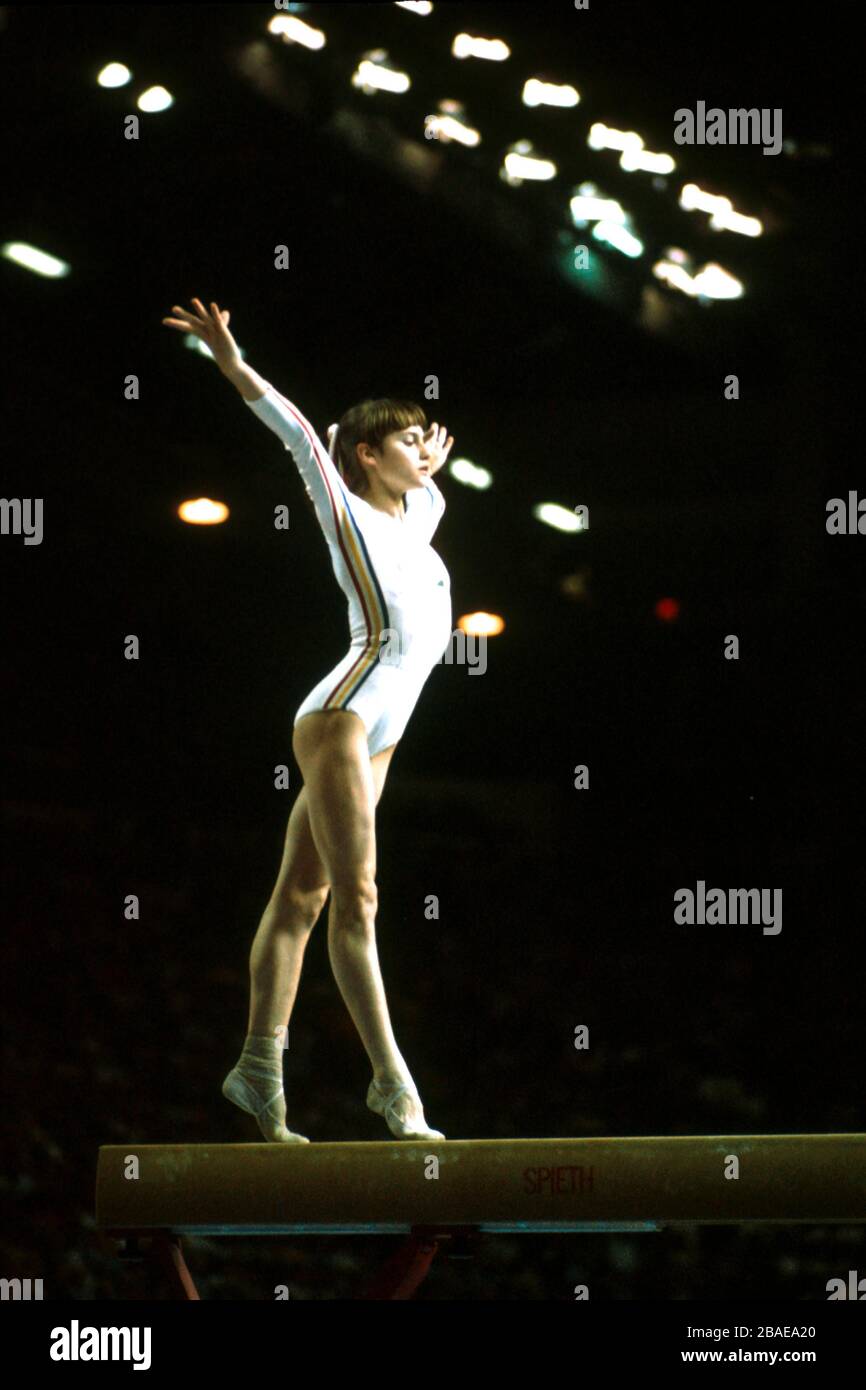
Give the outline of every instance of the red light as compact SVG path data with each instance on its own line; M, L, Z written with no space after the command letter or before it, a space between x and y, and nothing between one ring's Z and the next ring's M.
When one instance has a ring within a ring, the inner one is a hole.
M656 616L660 621L669 622L675 621L679 615L680 607L679 601L673 598L661 598L655 605L654 611Z

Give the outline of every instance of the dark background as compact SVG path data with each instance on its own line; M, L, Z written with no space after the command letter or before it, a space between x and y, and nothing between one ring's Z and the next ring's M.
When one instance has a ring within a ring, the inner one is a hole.
M320 55L282 46L265 34L268 5L3 6L0 66L6 240L28 240L71 263L69 278L48 281L3 259L4 496L44 498L44 543L3 535L5 1050L3 1272L46 1279L46 1298L142 1297L141 1272L120 1268L93 1232L93 1182L100 1143L253 1142L256 1127L219 1095L246 1033L248 949L277 872L288 813L301 782L289 744L294 709L346 647L345 603L289 455L217 372L160 319L194 295L226 305L247 360L300 407L319 431L357 400L386 394L423 401L424 377L438 374L442 397L426 408L496 480L481 493L439 474L448 509L433 542L451 572L455 617L482 608L505 617L482 678L445 663L434 669L394 759L378 814L379 947L395 1030L433 1123L452 1137L864 1131L862 665L865 540L825 534L826 501L864 486L854 371L860 174L852 159L851 10L836 4L803 14L773 5L622 4L564 5L439 5L426 21L387 5L313 5L304 16L330 36ZM596 1299L823 1298L826 1280L866 1261L861 1228L759 1227L658 1234L488 1238L474 1263L435 1264L421 1298L559 1299L585 1281ZM323 916L307 950L285 1069L290 1125L318 1140L383 1139L384 1124L363 1107L370 1067L329 969ZM393 1238L186 1241L203 1298L269 1298L276 1281L300 1298L350 1297L396 1242ZM673 145L673 110L696 104L782 108L787 151ZM672 893L696 883L783 889L783 931L674 925ZM648 250L638 262L604 250L569 225L568 197L587 178L627 204ZM657 284L649 267L672 244L722 264L748 287L742 301L696 304ZM592 120L639 131L679 164L664 188L585 146ZM676 205L686 178L725 195L767 226L760 240L707 230L708 217ZM417 79L407 96L364 98L348 81L362 52L381 45ZM443 95L463 100L485 139L474 151L423 140L423 117ZM496 173L506 146L522 137L558 162L556 181L511 189ZM575 111L524 108L519 93L529 75L574 82L584 98ZM449 49L458 28L507 39L507 64L459 63ZM562 536L531 516L539 500L590 506L590 531ZM139 141L122 138L137 92L158 81L176 96L171 110L142 118ZM176 519L178 503L204 493L230 504L226 526L194 529ZM580 239L593 246L601 287L589 294L562 266ZM104 92L94 77L112 59L133 68L131 86ZM675 623L654 616L660 597L679 599ZM271 524L278 503L291 507L290 533ZM141 921L124 919L126 894L141 896ZM273 247L290 246L291 270L274 270ZM289 792L272 786L279 763L292 767ZM573 789L575 765L590 766L590 790ZM141 660L123 659L128 633L140 636ZM740 401L722 398L728 373L740 377ZM740 660L722 659L729 633L740 636ZM140 401L123 399L127 374L140 378ZM580 1023L590 1026L590 1051L571 1046ZM428 894L440 898L439 921L423 916ZM577 573L584 596L569 597L562 580Z

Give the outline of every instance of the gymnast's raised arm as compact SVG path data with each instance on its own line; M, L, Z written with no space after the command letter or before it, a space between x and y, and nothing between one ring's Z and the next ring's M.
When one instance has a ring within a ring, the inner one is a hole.
M253 411L282 441L286 449L290 450L326 536L336 538L346 505L344 483L327 450L309 422L295 405L243 361L236 343L228 329L230 314L212 301L209 312L197 298L191 298L194 315L175 305L172 312L178 317L163 319L165 324L196 335L207 345L222 374L233 384Z

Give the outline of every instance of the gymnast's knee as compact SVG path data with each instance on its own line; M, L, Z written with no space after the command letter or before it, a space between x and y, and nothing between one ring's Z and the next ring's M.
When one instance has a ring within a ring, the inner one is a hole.
M373 930L378 904L378 891L374 875L364 869L342 875L331 886L333 909L332 920L336 929L359 930Z
M293 884L275 893L271 901L271 906L275 920L274 925L280 929L303 933L311 932L321 914L327 900L330 888L326 885L312 889L302 889Z

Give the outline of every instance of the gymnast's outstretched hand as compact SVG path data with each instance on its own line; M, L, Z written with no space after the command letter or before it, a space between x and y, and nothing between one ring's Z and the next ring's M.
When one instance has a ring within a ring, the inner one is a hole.
M453 436L448 435L446 441L446 431L444 425L440 428L435 421L425 433L424 439L429 458L429 469L431 477L444 464L446 460L454 441Z
M174 327L182 331L192 333L205 342L221 371L227 376L243 364L238 346L228 328L230 310L220 310L215 301L210 304L210 313L198 299L193 297L190 301L196 312L190 313L177 305L173 306L173 313L178 316L174 318L165 317L162 321L165 325Z

